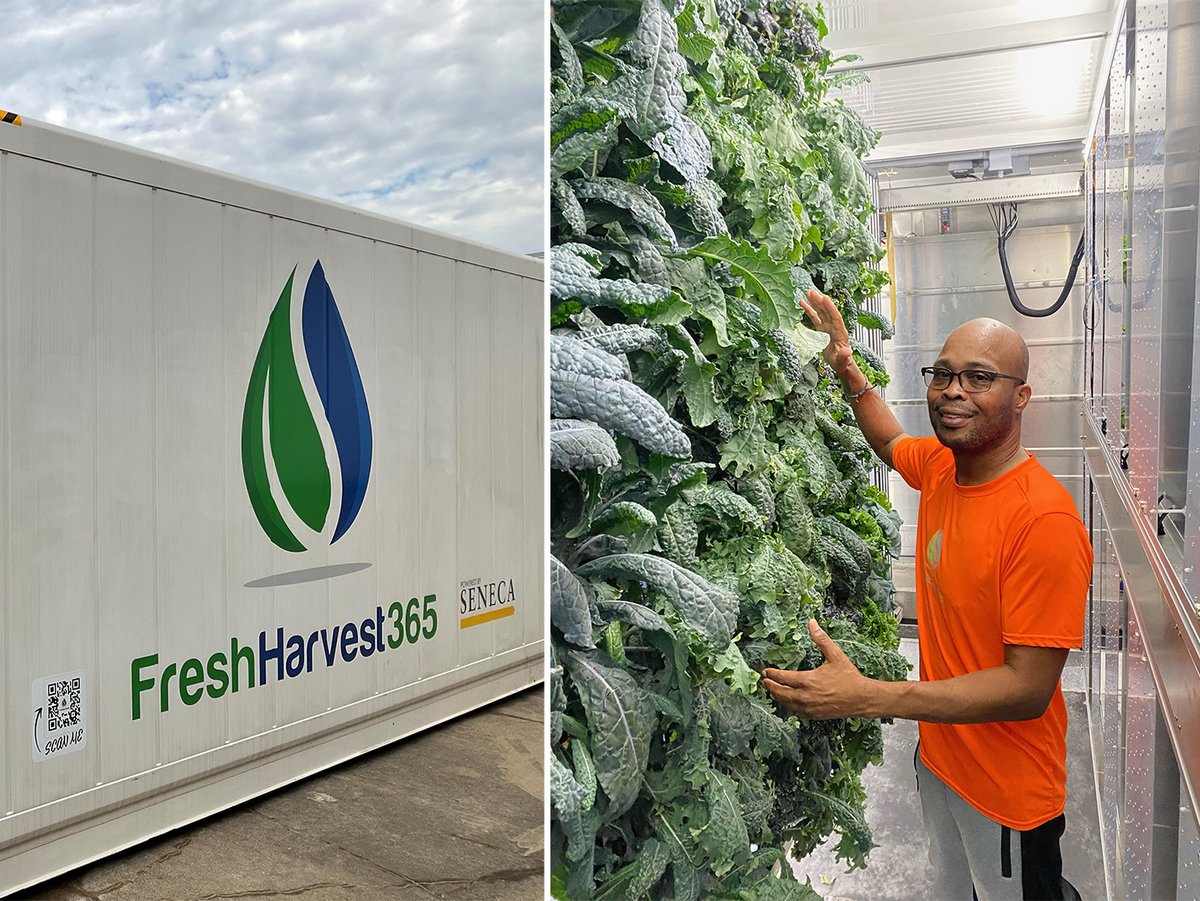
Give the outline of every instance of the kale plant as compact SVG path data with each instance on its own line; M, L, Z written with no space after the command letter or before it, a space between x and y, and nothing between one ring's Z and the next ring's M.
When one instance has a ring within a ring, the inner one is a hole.
M551 128L551 770L553 891L572 898L816 898L792 877L782 849L801 857L836 832L840 857L861 867L871 846L860 773L883 754L880 722L856 719L812 723L782 714L758 683L761 667L812 668L822 662L805 626L815 616L868 677L903 679L888 564L899 549L898 519L870 477L876 461L820 352L827 338L805 327L796 296L814 285L835 297L848 323L891 333L885 320L866 309L887 278L874 265L881 253L872 231L869 183L860 162L879 135L828 89L840 79L819 42L827 30L818 6L777 0L553 0L552 13ZM877 385L887 382L882 362L858 342L859 363Z

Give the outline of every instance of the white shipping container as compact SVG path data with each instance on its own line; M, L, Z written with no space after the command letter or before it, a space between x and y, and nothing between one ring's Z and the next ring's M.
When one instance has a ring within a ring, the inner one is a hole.
M0 895L217 811L537 683L543 675L544 501L543 263L387 219L27 120L0 126L0 699Z

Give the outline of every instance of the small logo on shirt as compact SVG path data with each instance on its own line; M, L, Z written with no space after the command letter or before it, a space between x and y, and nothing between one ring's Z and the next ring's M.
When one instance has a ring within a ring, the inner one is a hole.
M930 568L936 568L940 560L942 548L942 533L939 529L930 539L926 549L926 559L927 563Z
M943 543L943 532L939 529L931 537L927 545L925 553L925 565L923 572L925 582L932 595L937 598L939 604L944 604L944 600L938 584L937 569L942 555Z

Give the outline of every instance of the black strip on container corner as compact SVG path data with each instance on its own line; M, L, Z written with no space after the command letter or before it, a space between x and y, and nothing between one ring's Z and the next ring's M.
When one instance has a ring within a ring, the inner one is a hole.
M0 121L8 124L21 125L21 118L17 113L1 110L0 111Z

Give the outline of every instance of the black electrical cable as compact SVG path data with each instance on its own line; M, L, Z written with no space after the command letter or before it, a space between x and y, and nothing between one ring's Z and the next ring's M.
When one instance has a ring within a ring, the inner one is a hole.
M1006 241L1016 229L1018 222L1017 206L1014 202L995 205L989 205L989 212L998 235L998 252L1005 284L1009 298L1014 308L1023 315L1037 318L1050 316L1061 308L1072 290L1078 269L1084 254L1084 236L1082 233L1074 255L1062 291L1056 301L1048 307L1039 310L1027 307L1021 301L1014 286L1006 254Z

